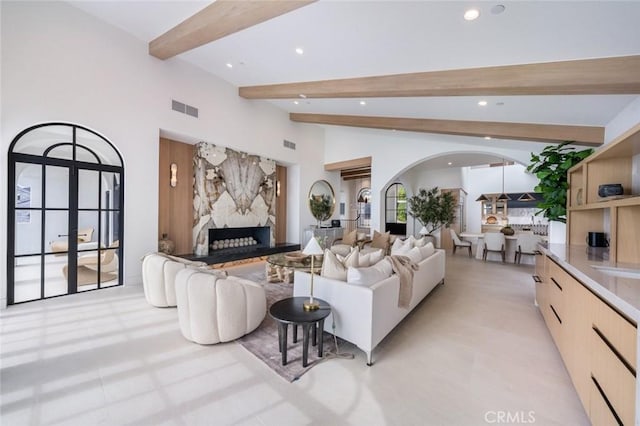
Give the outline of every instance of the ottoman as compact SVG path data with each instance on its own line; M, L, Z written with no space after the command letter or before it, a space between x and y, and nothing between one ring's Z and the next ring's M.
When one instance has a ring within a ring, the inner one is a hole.
M196 270L190 268L179 271L176 276L175 286L179 323L182 334L186 339L201 344L212 344L234 340L256 329L263 320L266 314L266 297L264 289L260 284L241 278L230 276L223 276L216 272Z

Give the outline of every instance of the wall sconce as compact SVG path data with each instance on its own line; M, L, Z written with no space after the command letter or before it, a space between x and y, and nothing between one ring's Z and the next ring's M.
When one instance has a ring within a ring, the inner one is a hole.
M278 181L280 180L276 181L276 196L279 197L280 195L281 189L280 185L280 181Z
M176 163L172 163L170 166L170 186L172 187L176 187L177 185L177 171L178 167Z

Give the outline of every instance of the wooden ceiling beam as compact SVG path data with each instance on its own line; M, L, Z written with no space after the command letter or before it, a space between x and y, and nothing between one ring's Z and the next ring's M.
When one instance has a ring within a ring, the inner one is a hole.
M371 170L370 168L366 168L367 169L346 170L341 171L341 177L350 177L354 176L357 177L370 176L371 174Z
M637 56L615 57L581 60L450 70L318 81L239 87L239 96L249 99L281 99L298 98L301 94L308 98L338 98L452 96L559 95L602 94L640 94L640 55Z
M353 180L368 178L372 177L371 176L370 172L369 174L360 176L345 176L341 178L346 181Z
M164 60L250 27L315 2L316 0L280 0L276 1L262 0L218 0L213 3L150 42L149 47L149 54Z
M362 116L316 114L296 113L290 113L290 119L296 122L394 130L442 134L458 135L482 137L488 136L499 139L508 139L558 143L569 140L578 145L599 146L604 142L604 127L519 123L449 120L424 119L391 117Z
M324 171L338 171L347 169L362 168L371 166L372 156L367 156L369 157L364 157L355 159L342 161L333 163L328 163L324 165Z

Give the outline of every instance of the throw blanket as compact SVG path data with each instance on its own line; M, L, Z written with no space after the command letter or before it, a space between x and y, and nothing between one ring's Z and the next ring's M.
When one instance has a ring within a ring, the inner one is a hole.
M399 255L388 256L391 262L393 270L398 276L400 281L399 292L398 307L408 308L411 300L412 294L414 270L418 270L418 265L411 261L408 257Z

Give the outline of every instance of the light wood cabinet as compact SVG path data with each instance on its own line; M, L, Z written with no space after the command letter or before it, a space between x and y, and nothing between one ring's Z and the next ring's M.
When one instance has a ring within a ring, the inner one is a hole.
M637 324L622 315L570 274L560 265L546 256L538 256L545 259L536 259L536 274L540 278L536 288L536 295L539 307L552 337L561 355L575 388L584 407L594 425L620 424L631 425L635 423L636 409L635 405L636 397Z
M640 246L636 243L640 232L640 183L634 180L633 170L639 168L640 158L640 124L610 143L604 146L568 171L569 190L567 200L567 240L569 244L586 246L588 231L605 232L610 240L608 255L610 262L640 263ZM621 183L624 191L624 196L603 199L598 196L599 185Z

